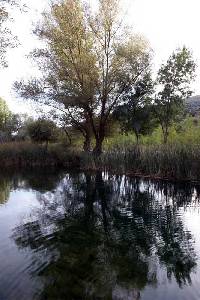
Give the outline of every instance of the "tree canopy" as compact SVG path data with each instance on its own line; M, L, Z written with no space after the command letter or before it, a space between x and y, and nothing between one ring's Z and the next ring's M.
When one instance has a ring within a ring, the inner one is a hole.
M48 144L48 142L57 140L56 139L56 127L54 123L54 122L40 118L39 120L33 121L29 123L27 129L28 129L28 133L32 141L38 143L44 143Z
M152 95L154 91L154 83L151 77L151 73L147 73L134 87L130 86L130 90L126 93L128 94L124 97L124 103L116 108L113 113L114 118L119 121L121 126L122 132L126 132L125 133L133 131L136 136L137 142L138 144L140 135L143 135L151 133L153 129L157 126L157 121L154 113L152 101Z
M169 128L173 121L175 121L177 117L183 109L184 104L184 100L191 96L192 92L190 84L194 77L196 65L193 59L192 54L186 47L181 48L174 52L173 52L165 64L162 65L158 73L157 80L157 92L155 96L155 112L160 123L163 133L164 139L164 143L166 143L168 138L169 132Z
M42 72L42 77L33 79L27 82L23 81L15 83L15 87L17 91L22 97L44 103L62 111L71 120L71 124L81 131L85 138L91 140L91 134L94 135L96 143L94 150L95 154L100 154L102 150L102 145L106 132L105 133L107 123L115 107L120 104L124 95L131 84L135 84L143 75L150 66L151 56L151 51L146 40L140 36L128 33L122 21L120 14L119 1L115 0L98 0L98 8L95 12L88 7L83 6L82 2L78 0L67 0L52 4L50 12L43 13L43 22L37 26L35 32L40 39L46 43L45 49L37 49L32 53L32 57L39 62L39 65Z

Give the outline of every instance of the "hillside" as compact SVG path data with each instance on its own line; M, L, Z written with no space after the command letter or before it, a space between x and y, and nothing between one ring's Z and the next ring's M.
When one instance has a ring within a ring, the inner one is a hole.
M186 102L186 107L187 111L193 115L200 114L200 95L195 95L197 96L193 96L187 99Z

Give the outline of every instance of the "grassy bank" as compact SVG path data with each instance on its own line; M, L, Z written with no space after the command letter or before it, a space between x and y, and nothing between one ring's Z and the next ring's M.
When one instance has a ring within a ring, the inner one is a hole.
M187 118L177 123L175 123L170 127L169 132L168 142L171 144L181 144L188 145L192 144L194 145L200 143L200 119L193 117L187 117ZM121 134L116 130L111 136L106 138L104 145L105 150L110 150L115 147L129 147L137 142L134 133L125 134ZM141 135L140 140L141 145L163 145L163 136L162 132L161 127L157 127L151 134L144 136Z
M159 178L177 180L200 181L200 145L193 145L171 144L169 145L164 145L148 146L144 145L140 146L135 146L124 148L116 148L106 152L99 158L94 160L90 155L82 155L81 162L82 169L90 169L92 170L97 169L108 170L114 172L137 175L148 176L152 178Z
M148 176L152 178L161 178L177 180L181 180L200 181L200 145L196 144L180 144L182 143L163 145L137 145L122 147L118 146L106 151L98 158L94 158L92 154L86 154L80 151L64 147L58 144L50 145L47 150L44 146L25 142L23 143L10 143L0 145L0 168L13 168L22 169L26 168L49 167L54 167L70 169L93 170L105 170L118 173Z
M64 167L68 168L73 167L77 167L81 164L79 162L79 157L72 151L66 151L66 149L60 145L51 145L47 148L43 145L34 144L29 142L22 142L18 143L15 142L11 143L0 144L0 168L10 168L15 167L13 168L51 167Z

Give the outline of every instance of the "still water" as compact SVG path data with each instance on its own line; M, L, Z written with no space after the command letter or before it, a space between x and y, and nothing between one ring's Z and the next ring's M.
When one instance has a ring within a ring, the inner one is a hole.
M105 299L126 300L200 300L200 187L187 184L176 184L131 178L103 173L36 173L22 174L0 174L0 300L31 300L35 299L60 300Z

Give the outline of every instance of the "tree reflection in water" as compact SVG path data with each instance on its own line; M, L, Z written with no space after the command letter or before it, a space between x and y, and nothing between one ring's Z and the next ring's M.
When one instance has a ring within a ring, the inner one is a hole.
M5 204L7 201L10 195L11 185L11 180L8 179L2 176L0 176L0 205Z
M54 192L36 193L41 205L41 209L33 211L31 220L16 227L13 233L13 237L19 248L30 248L34 256L30 270L34 276L40 276L44 281L44 287L41 293L37 295L38 299L133 299L140 299L140 292L148 285L157 285L158 276L157 269L162 266L170 280L174 278L180 286L191 282L190 275L196 264L196 257L193 246L194 242L190 233L184 229L179 207L183 208L191 201L195 201L194 188L164 183L155 183L128 178L124 176L113 176L99 172L95 174L86 173L67 175L60 182Z

